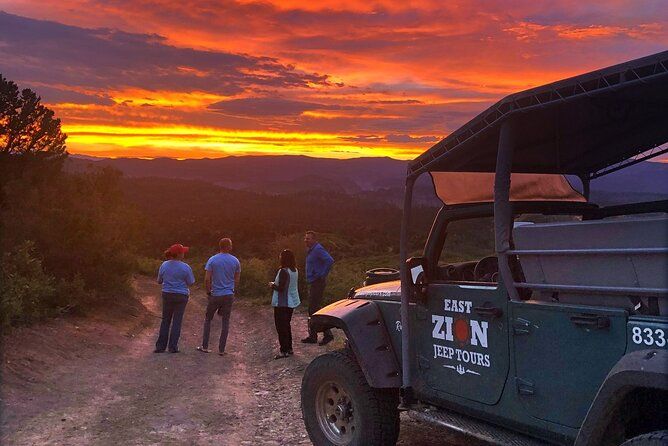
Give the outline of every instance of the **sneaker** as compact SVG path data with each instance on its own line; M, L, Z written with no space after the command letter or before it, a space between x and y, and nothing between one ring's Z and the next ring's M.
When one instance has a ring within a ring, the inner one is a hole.
M199 351L203 353L210 353L211 351L211 350L202 346L198 346L197 349Z
M325 335L321 341L319 343L320 346L322 346L326 345L335 339L334 338L332 335Z
M289 356L288 353L280 352L280 353L274 356L274 360L286 358Z
M219 350L218 354L219 356L223 356L226 355L226 352L220 352Z
M169 350L169 353L180 353L180 350L176 349L174 350Z
M166 351L163 349L155 349L153 353L163 353Z
M302 343L315 344L317 343L317 338L315 337L310 336L301 340Z

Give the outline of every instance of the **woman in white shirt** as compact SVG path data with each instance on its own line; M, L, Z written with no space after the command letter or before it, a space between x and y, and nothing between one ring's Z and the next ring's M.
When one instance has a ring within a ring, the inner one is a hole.
M298 273L294 253L290 250L286 249L281 252L279 257L280 267L278 271L274 282L270 282L269 286L273 290L272 297L272 305L274 308L274 315L276 330L279 338L280 352L276 355L274 359L284 358L293 354L291 324L291 320L294 309L300 304L300 300L298 290Z

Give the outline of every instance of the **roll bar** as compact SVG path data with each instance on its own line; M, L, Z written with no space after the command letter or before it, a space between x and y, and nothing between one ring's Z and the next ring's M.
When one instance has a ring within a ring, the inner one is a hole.
M414 402L411 371L412 344L410 334L411 330L409 312L411 289L410 275L407 264L408 256L408 238L412 205L413 186L417 178L407 174L405 189L400 238L400 252L401 304L400 310L402 349L402 387L401 391L402 405L407 406Z
M509 200L510 196L511 175L514 147L515 128L512 119L504 122L500 130L499 136L496 169L494 187L494 216L495 246L498 259L499 274L507 290L511 300L519 300L519 294L514 285L514 281L509 262L510 238L512 228L513 214L512 205Z

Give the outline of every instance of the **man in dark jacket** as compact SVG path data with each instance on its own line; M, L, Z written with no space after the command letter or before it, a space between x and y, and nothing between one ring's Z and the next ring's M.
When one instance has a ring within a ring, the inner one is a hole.
M305 235L304 241L307 248L306 265L306 277L309 289L309 301L308 306L309 320L310 322L310 316L322 308L324 291L326 284L326 278L334 262L334 260L321 244L317 242L315 231L307 231ZM313 331L309 325L309 336L301 340L304 343L317 343L317 332ZM325 345L333 340L333 336L330 329L326 329L322 341L318 344Z

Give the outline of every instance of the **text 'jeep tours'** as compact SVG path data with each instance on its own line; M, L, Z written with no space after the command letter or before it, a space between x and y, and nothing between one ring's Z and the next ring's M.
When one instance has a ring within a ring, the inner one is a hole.
M316 313L309 322L318 329L336 327L346 332L348 348L317 357L306 370L302 385L302 410L309 436L315 445L395 445L399 430L399 410L407 410L413 418L433 422L498 444L655 445L668 443L668 200L601 207L590 201L590 181L668 151L668 52L664 52L511 95L495 104L408 164L401 241L401 279L367 286ZM420 258L407 259L413 184L422 174L429 174L442 204ZM455 259L457 229L475 229L479 235L472 251L479 258ZM581 181L581 193L565 177Z

